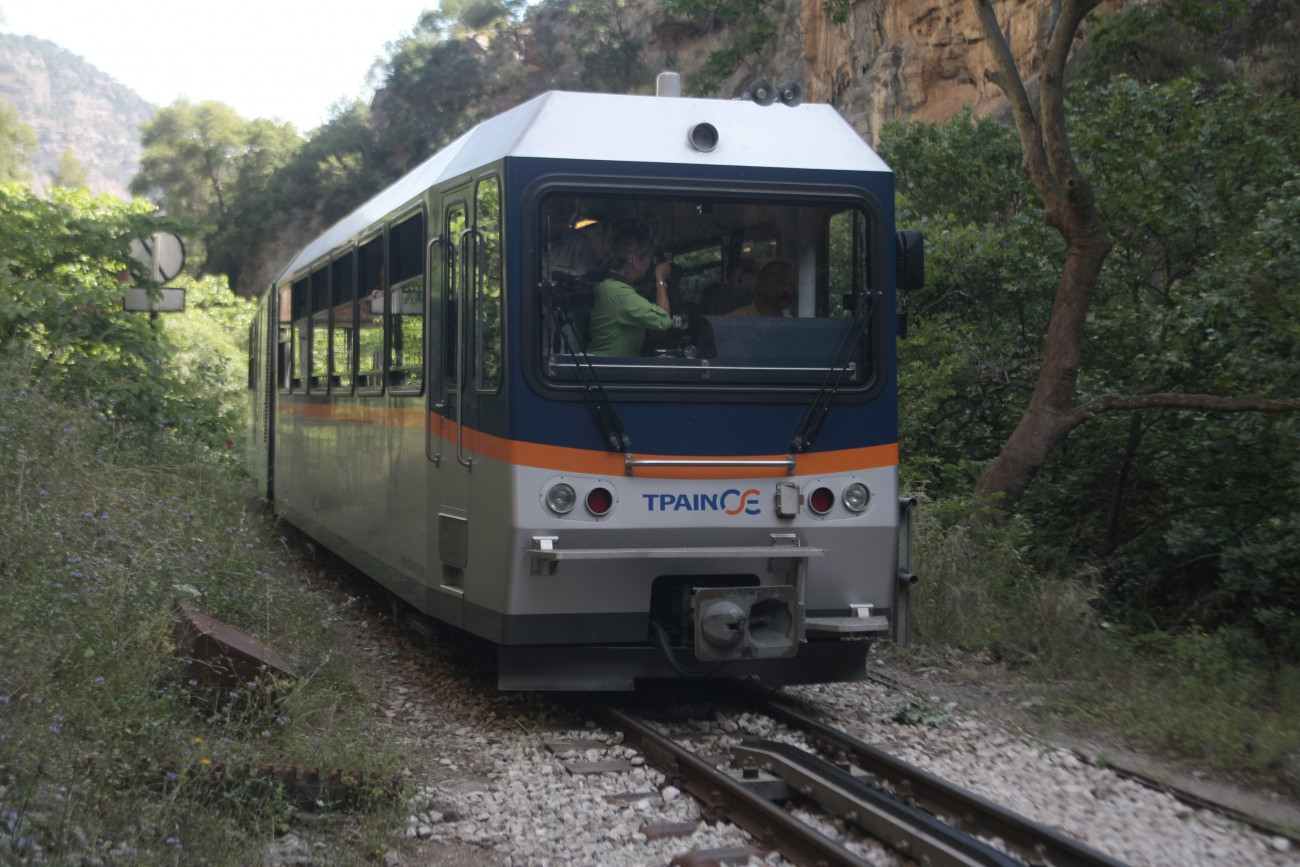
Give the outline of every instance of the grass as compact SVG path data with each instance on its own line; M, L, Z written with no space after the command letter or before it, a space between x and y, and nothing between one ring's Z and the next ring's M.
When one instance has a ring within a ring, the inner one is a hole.
M988 651L1025 682L1052 685L1042 710L1066 721L1222 771L1251 774L1300 796L1300 667L1255 652L1248 641L1230 632L1134 635L1097 619L1094 610L1095 595L1087 573L1065 577L1036 575L1020 555L1018 527L978 531L958 526L941 507L918 510L913 566L922 579L913 592L913 634L921 651L946 646Z
M126 857L134 864L260 863L272 835L288 826L296 806L283 786L244 782L213 783L212 768L263 765L376 770L389 781L399 768L390 733L368 710L379 698L336 646L337 628L329 602L303 582L261 504L250 498L239 460L224 442L198 443L172 431L125 426L89 409L49 398L25 378L26 364L0 361L0 655L0 864ZM282 684L262 677L212 701L182 675L173 616L181 600L274 648L302 677ZM331 850L338 863L360 860L390 837L398 808L387 785L376 791L358 789L353 807L299 836L334 834Z

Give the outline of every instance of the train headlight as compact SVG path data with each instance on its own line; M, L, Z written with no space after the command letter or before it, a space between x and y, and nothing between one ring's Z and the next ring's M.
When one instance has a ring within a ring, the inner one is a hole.
M807 502L812 511L819 515L825 515L830 511L834 504L835 499L834 495L828 487L818 487L811 492L807 499Z
M613 493L607 488L598 486L588 492L585 502L589 512L598 517L606 515L613 506Z
M574 508L577 499L575 490L571 485L562 482L552 486L546 493L546 504L554 512L561 515L566 514Z
M842 495L844 504L849 510L856 513L864 511L870 502L870 493L866 485L859 482L854 482L846 487Z

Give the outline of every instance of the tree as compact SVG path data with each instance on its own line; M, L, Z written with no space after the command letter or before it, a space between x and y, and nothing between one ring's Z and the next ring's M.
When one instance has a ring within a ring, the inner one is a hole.
M221 247L222 234L244 227L232 225L242 197L245 203L261 195L271 175L294 155L303 143L291 124L262 120L246 121L224 103L210 101L194 105L183 99L158 111L153 120L142 125L143 154L140 171L130 184L132 194L150 196L167 212L205 225L204 235L192 244L195 261L204 261L213 249ZM212 269L216 263L204 262L205 268Z
M1065 240L1067 252L1059 277L1042 351L1042 360L1032 395L1021 419L998 456L983 468L975 488L982 503L1004 513L1011 511L1054 450L1085 420L1105 412L1170 407L1224 412L1260 411L1273 412L1300 410L1300 397L1271 398L1172 392L1100 395L1079 406L1075 402L1088 318L1104 264L1114 244L1100 217L1092 186L1074 158L1070 144L1065 107L1065 67L1077 29L1100 0L1063 0L1042 59L1038 113L1034 110L990 0L975 0L983 35L992 50L995 67L984 74L1007 95L1021 142L1025 172L1044 206L1046 223Z
M1295 142L1300 105L1262 97L1243 84L1213 85L1187 78L1153 86L1113 74L1072 90L1066 120L1082 171L1093 185L1099 217L1113 242L1090 306L1074 404L1082 408L1107 395L1252 395L1276 399L1300 393L1300 179ZM1197 409L1163 406L1092 414L1053 451L1017 505L1030 534L1026 555L1047 574L1070 574L1086 563L1107 617L1148 628L1231 628L1295 659L1300 647L1300 603L1293 578L1300 545L1300 478L1300 413L1217 412L1212 401L1196 399ZM1043 341L1068 249L1021 168L1019 135L993 118L962 113L945 124L889 123L882 130L880 152L896 173L899 224L924 228L928 245L927 286L912 295L912 329L899 348L900 433L907 481L938 499L965 500L984 465L999 454L1029 405L1041 366Z
M695 87L702 95L716 93L724 79L736 71L745 60L754 56L776 37L779 31L778 18L784 7L780 4L757 0L668 0L666 7L669 14L689 17L707 32L720 28L728 30L730 35L724 44L711 51L698 75ZM823 9L837 25L846 23L849 0L824 0Z
M71 149L67 147L61 155L56 168L51 178L53 186L69 188L82 188L87 186L87 173Z
M21 121L16 108L0 102L0 183L26 180L27 176L26 165L37 145L37 139L32 129Z
M583 67L580 77L583 85L595 91L629 93L649 80L645 58L645 44L633 31L633 13L631 0L587 0L572 10L570 20L573 31L571 44Z
M182 232L177 221L156 217L147 203L126 203L108 195L95 197L85 190L54 188L48 201L31 193L24 184L0 184L0 327L0 349L14 351L51 390L69 392L74 396L93 395L94 406L107 414L133 417L159 423L175 424L176 418L169 415L177 384L169 380L165 365L174 350L161 329L152 326L149 317L123 310L127 283L150 288L148 270L129 256L132 240L161 231Z
M225 103L210 101L196 105L182 99L156 113L154 119L142 125L142 144L145 150L141 163L141 171L131 183L132 194L153 196L158 204L171 213L188 215L216 225L227 212L227 188L237 172L236 159L245 142L245 121Z

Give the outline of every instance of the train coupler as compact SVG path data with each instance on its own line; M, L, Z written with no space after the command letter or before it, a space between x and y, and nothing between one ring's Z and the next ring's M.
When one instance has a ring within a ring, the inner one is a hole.
M803 615L796 588L791 586L700 588L693 593L695 654L700 661L725 661L792 657L797 655L803 632Z

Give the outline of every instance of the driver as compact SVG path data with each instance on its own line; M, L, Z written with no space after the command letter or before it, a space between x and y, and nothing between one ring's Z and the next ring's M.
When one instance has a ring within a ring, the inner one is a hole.
M599 356L636 357L641 355L647 329L664 330L672 327L672 318L669 313L668 280L672 265L667 261L655 262L655 249L648 229L642 225L636 224L616 231L607 265L609 273L597 286L590 326L589 354ZM634 287L653 268L655 283L655 300L651 302L639 294Z

